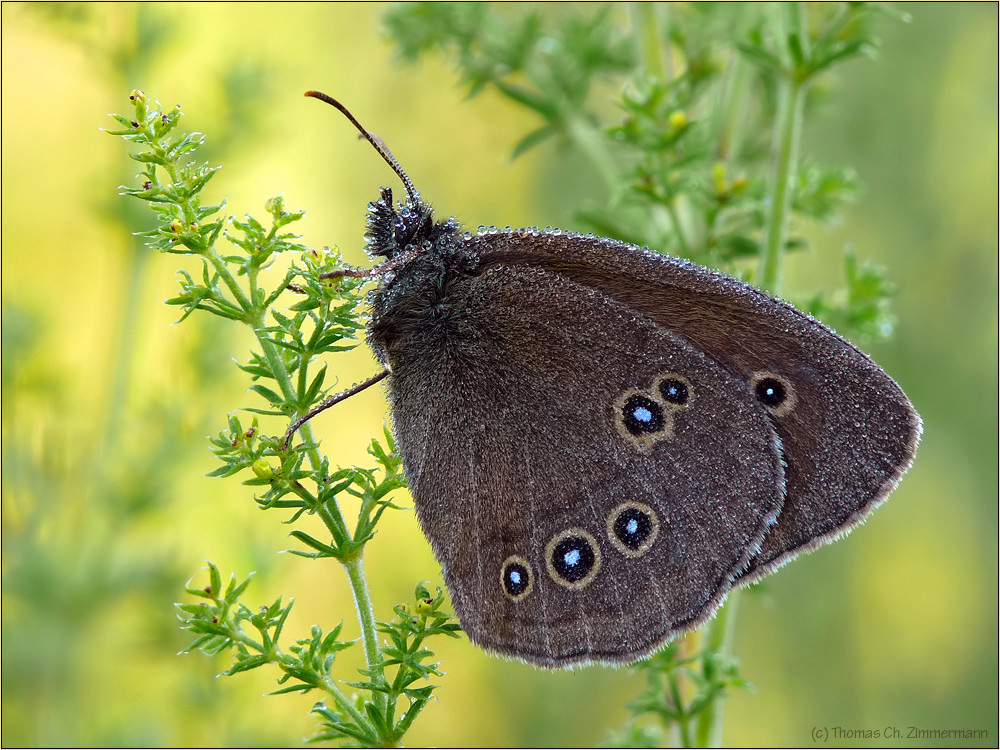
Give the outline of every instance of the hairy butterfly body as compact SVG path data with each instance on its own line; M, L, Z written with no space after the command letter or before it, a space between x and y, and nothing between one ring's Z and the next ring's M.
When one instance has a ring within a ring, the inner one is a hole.
M921 429L919 417L895 382L855 347L794 307L720 273L609 239L528 229L469 235L453 220L438 223L389 152L335 101L310 91L344 112L401 176L408 193L405 204L394 205L390 189L369 205L368 251L386 258L372 301L369 341L387 372L393 427L420 522L442 567L457 615L471 640L489 650L545 666L634 661L712 616L732 586L760 579L796 554L828 542L860 522L888 495L912 460Z

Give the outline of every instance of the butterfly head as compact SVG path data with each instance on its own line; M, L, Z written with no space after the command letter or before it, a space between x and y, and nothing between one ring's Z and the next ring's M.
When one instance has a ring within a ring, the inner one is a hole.
M451 242L438 242L441 237L454 235L459 226L453 219L443 222L434 222L431 207L422 200L412 181L381 139L364 128L345 106L322 92L308 91L306 96L318 99L338 109L356 128L393 170L403 183L407 197L405 203L394 204L391 188L383 187L377 200L371 202L368 207L366 239L366 250L370 256L381 256L390 261L397 259L404 263L411 253L414 257L434 248L450 248Z
M394 204L391 188L383 187L378 199L368 204L367 227L365 236L367 253L371 256L381 256L391 260L412 248L424 247L427 242L433 244L434 240L440 233L436 229L431 207L419 199L411 199L404 203Z

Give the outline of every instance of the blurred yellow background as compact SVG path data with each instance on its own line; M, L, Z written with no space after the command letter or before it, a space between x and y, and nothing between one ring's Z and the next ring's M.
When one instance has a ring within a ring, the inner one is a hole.
M173 603L206 557L238 575L259 571L246 600L265 604L282 594L298 599L286 632L297 636L345 620L345 636L358 636L349 587L339 567L276 553L293 545L277 513L260 514L238 481L204 478L214 466L205 436L223 430L227 411L255 402L231 358L244 358L250 341L233 327L201 315L174 327L177 311L160 303L174 294L180 256L154 255L129 235L154 226L146 207L115 195L138 171L120 140L102 133L134 87L187 112L181 127L208 134L203 157L223 165L206 198L227 198L229 215L263 214L263 201L282 190L288 206L309 211L297 228L309 245L337 244L351 263L368 263L360 249L366 203L395 178L337 114L301 94L313 87L337 96L390 145L428 201L468 224L573 226L572 209L559 199L568 152L549 142L511 163L513 144L538 124L532 115L489 92L468 102L447 63L437 56L413 67L399 61L380 27L381 5L163 4L2 4L3 581L3 745L286 745L311 734L313 696L261 697L277 685L267 669L215 681L228 660L176 655L190 640L176 626ZM993 4L915 4L910 24L885 22L880 61L853 61L840 74L832 106L807 124L802 150L824 162L854 164L868 190L839 227L813 236L814 253L790 259L786 284L788 295L831 283L845 242L891 269L898 334L868 351L903 386L926 422L916 463L886 506L850 537L790 565L740 601L735 651L756 691L734 693L726 705L725 741L737 745L809 746L813 727L987 729L984 747L998 744L997 367L997 6ZM463 640L437 644L444 671L437 696L407 736L408 745L595 745L626 718L624 705L642 686L628 671L597 668L551 673L489 657ZM378 618L387 619L420 580L441 576L411 512L389 513L367 555L367 569ZM364 448L386 418L382 392L373 388L315 422L326 452L343 465L369 463ZM349 385L376 371L366 347L343 358L340 382ZM353 680L360 655L347 652L337 674ZM922 746L904 738L874 744Z

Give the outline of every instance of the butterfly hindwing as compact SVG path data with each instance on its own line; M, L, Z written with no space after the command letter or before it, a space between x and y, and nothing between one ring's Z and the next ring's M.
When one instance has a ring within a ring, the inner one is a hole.
M420 521L443 567L456 611L471 639L491 650L553 667L590 660L632 661L712 615L736 576L750 562L782 504L784 482L780 443L766 412L737 378L669 330L600 292L540 268L499 265L444 281L437 300L422 300L419 316L405 303L382 305L378 330L393 330L384 340L394 427Z

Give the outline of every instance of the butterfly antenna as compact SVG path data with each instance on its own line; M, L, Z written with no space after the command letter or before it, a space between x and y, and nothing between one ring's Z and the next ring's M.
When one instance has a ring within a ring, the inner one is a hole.
M317 406L295 421L287 430L282 440L281 447L282 451L287 450L292 438L301 426L323 411L379 382L391 373L386 369L362 382L353 386L349 389L326 399Z
M344 115L370 143L401 180L408 195L408 201L411 205L420 203L420 197L412 181L383 142L364 128L345 106L335 99L321 92L311 90L306 92L305 96L318 99L334 107Z

